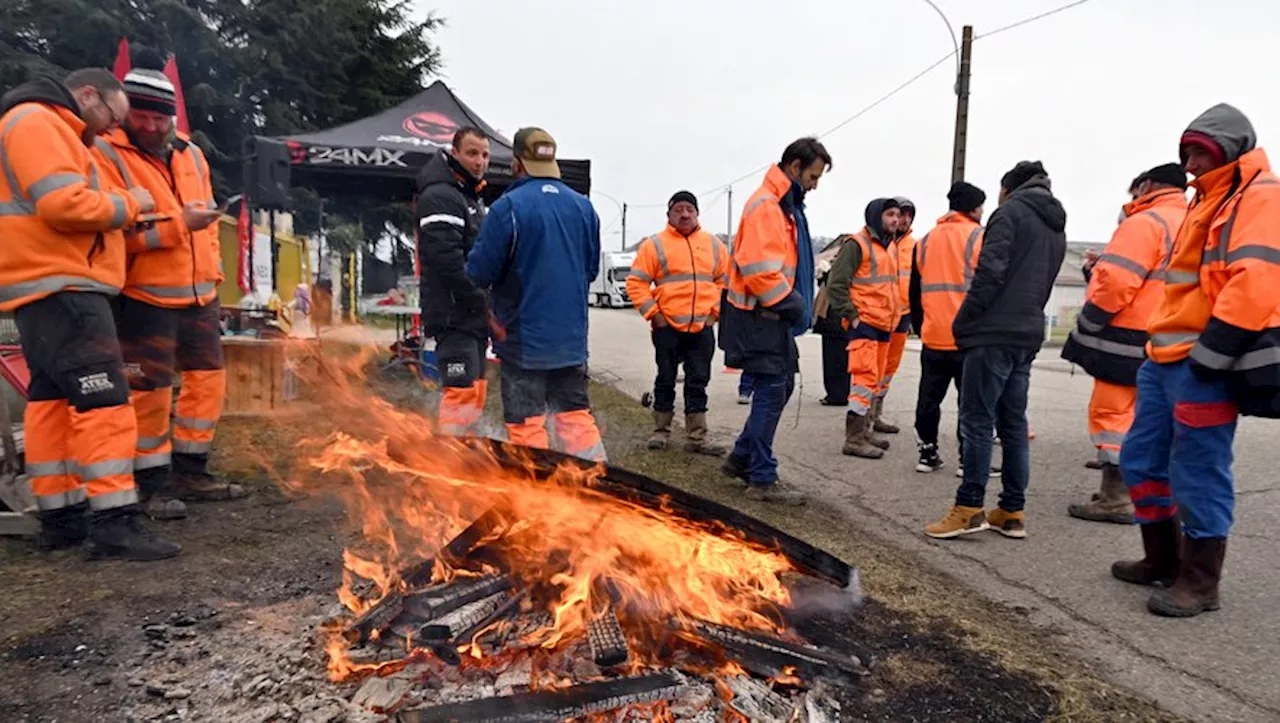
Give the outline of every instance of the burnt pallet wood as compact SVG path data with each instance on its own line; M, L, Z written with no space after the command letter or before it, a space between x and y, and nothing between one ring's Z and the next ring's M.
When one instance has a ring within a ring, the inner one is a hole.
M468 555L479 542L492 531L507 522L496 508L491 508L470 523L441 550L438 557L447 563L455 566L465 561ZM430 583L435 564L436 558L431 558L400 572L401 578L409 587L421 587Z
M456 583L441 587L431 589L426 592L404 596L402 609L405 613L414 616L424 623L431 622L468 604L510 589L513 585L512 579L506 575L495 575Z
M453 641L460 635L486 619L505 604L509 597L504 590L492 595L467 603L421 627L418 634L420 639L427 642L440 642Z
M587 625L588 641L594 662L602 668L606 668L621 665L627 661L629 656L628 643L616 614L616 609L611 605L600 617L591 619Z
M699 620L695 625L695 631L706 640L714 643L737 655L762 659L779 667L789 665L814 673L826 673L837 672L860 677L868 675L870 671L858 658L784 640L756 632L751 632Z
M403 711L399 714L401 723L471 723L483 721L489 723L536 723L566 720L638 705L673 699L678 696L684 686L673 674L656 673L650 675L582 684L559 690L524 693Z
M715 526L721 525L745 537L748 541L776 550L804 572L826 580L842 588L857 589L857 571L847 563L822 550L736 510L648 477L612 466L606 466L592 489L654 509L670 510L687 519ZM509 465L526 471L531 460L537 467L535 472L539 478L547 478L563 465L587 472L599 464L550 450L540 450L484 438L469 438L467 443Z
M404 598L400 593L392 591L375 605L363 613L347 627L344 633L345 637L354 644L364 643L370 640L375 630L379 631L387 629L404 610Z
M453 640L458 644L470 643L474 637L495 623L513 616L519 611L519 606L527 595L524 591L514 593L487 616L461 632L454 636Z

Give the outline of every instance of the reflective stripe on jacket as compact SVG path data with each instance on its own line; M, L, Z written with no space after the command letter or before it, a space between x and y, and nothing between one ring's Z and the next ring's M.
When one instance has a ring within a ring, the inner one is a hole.
M905 314L910 305L910 285L912 262L917 242L914 236L909 231L893 243L897 268L897 274L900 299L900 308Z
M1173 239L1187 214L1186 197L1177 189L1165 189L1144 196L1125 206L1126 219L1120 224L1092 271L1083 307L1063 351L1063 358L1079 364L1094 378L1114 384L1136 386L1137 370L1146 357L1147 328L1163 296L1165 270L1173 247Z
M965 214L953 211L938 219L938 225L923 237L916 246L914 256L914 268L919 277L919 302L924 316L919 331L922 343L930 349L941 351L956 351L957 347L952 331L952 324L971 282L981 249L983 237L983 227Z
M111 175L115 183L126 188L141 186L151 193L156 203L156 213L169 217L128 238L129 267L123 294L156 306L176 308L207 304L214 299L223 276L217 222L199 231L189 231L182 219L182 209L187 203L199 202L215 209L209 166L202 152L184 135L178 134L166 160L138 148L121 128L96 139L93 151L102 167Z
M697 333L718 317L721 295L728 274L729 253L721 241L700 228L686 237L669 225L662 232L646 238L641 243L626 282L628 297L647 321L660 313L671 327L680 332Z
M100 171L81 138L85 124L72 109L51 103L18 102L0 118L0 311L9 311L60 291L71 290L118 294L125 278L125 243L121 229L134 221L139 207L132 197L116 187Z

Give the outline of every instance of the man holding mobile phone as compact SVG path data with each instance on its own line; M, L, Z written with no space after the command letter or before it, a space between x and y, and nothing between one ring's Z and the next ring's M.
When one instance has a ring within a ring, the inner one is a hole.
M226 384L220 336L220 310L216 290L223 277L216 223L221 214L213 198L209 165L201 150L174 127L175 89L162 72L164 59L145 49L135 54L133 70L123 80L132 107L119 128L97 138L94 150L102 166L122 188L143 187L155 198L156 214L144 216L127 237L128 271L118 314L119 334L139 430L133 468L147 514L156 519L176 519L186 516L185 501L213 501L240 498L247 493L241 486L218 481L206 469L215 429L223 405ZM181 390L171 428L172 386L176 370L181 369Z

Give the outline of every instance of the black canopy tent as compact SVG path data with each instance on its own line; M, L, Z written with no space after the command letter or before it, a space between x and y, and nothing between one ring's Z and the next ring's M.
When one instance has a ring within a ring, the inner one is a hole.
M412 200L416 191L416 178L432 152L449 145L456 130L465 126L477 126L489 136L491 143L491 159L485 196L491 201L512 182L512 144L479 117L442 81L437 80L422 92L394 107L370 117L328 130L271 139L285 143L289 150L291 184L310 186L323 194L358 194L398 200ZM590 192L590 160L560 160L562 181L584 195Z

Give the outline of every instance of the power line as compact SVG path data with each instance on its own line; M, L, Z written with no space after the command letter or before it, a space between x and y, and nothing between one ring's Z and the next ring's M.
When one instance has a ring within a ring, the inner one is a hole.
M817 136L821 140L861 117L901 92L956 55L957 51L953 50L873 102ZM1074 1L1050 10L998 28L990 32L975 36L974 40L985 38L1040 20L1084 4L1091 0L1074 0ZM738 177L710 188L701 195L731 186L755 176L770 167L773 163L767 163ZM666 204L631 204L636 208L659 208Z
M1030 23L1059 13L1084 4L1091 0L1075 0L1075 1L1039 14L1024 19L1008 25L1000 27L992 31L975 36L975 40L992 36Z

